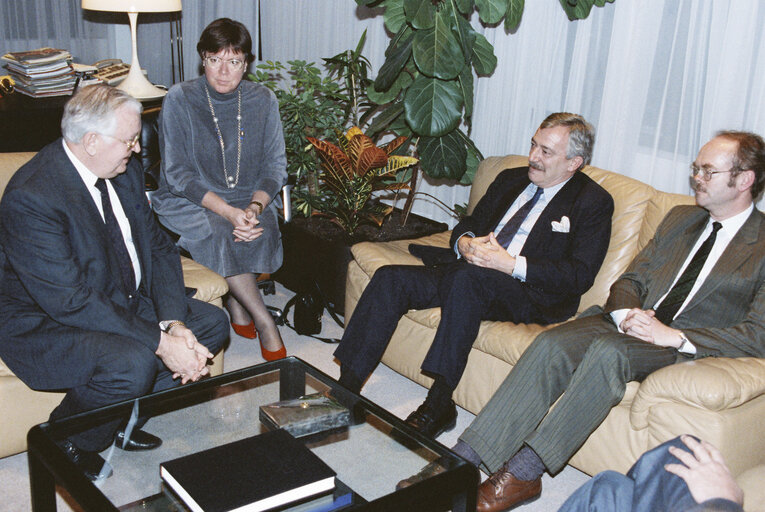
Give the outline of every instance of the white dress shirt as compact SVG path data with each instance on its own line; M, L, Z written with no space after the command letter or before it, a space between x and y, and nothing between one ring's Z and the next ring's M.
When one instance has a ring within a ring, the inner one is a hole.
M673 318L677 317L693 298L730 242L752 213L754 206L752 203L746 210L734 216L720 222L722 226L718 232L713 246L693 286L685 300ZM654 311L660 305L690 262L697 251L711 233L714 220L710 218L667 291L653 306ZM630 309L621 309L610 313L620 332L622 322ZM691 343L687 343L681 352L691 354L696 354L696 348Z
M135 245L133 241L131 228L120 201L109 180L105 179L113 211L121 230L135 274L136 283L140 285L141 279L141 269ZM98 177L89 170L71 151L68 147L65 141L61 140L66 154L72 163L89 191L96 206L104 221L104 216L101 196L101 192L95 186Z

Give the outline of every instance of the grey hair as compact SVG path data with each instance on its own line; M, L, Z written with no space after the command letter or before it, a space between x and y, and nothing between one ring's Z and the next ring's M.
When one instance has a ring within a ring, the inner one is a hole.
M67 141L78 144L89 131L112 136L117 127L116 111L123 106L133 109L139 115L142 111L142 106L140 102L122 90L106 85L99 84L84 87L78 90L65 105L61 125L63 136Z
M591 162L592 155L595 138L595 128L580 115L564 112L550 114L540 125L540 129L544 129L559 126L565 126L569 128L569 137L566 155L567 160L578 156L582 158L583 162L577 171Z

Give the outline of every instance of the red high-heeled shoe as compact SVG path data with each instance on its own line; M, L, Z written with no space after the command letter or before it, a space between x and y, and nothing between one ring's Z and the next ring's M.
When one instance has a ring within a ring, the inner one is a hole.
M243 337L250 339L257 339L258 334L255 328L254 322L251 321L249 324L245 325L236 324L231 321L231 325L235 333Z
M284 346L279 349L275 351L269 351L264 348L261 341L261 353L263 358L267 361L273 361L285 358L287 356L286 349Z

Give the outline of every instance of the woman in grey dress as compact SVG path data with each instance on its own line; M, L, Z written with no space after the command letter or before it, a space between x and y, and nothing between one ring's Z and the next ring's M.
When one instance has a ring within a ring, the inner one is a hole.
M248 65L253 59L250 34L241 23L222 17L206 27L197 46L204 68L204 76L172 86L165 98L160 116L160 147L162 155L162 170L159 188L152 196L152 202L161 222L180 236L179 243L194 259L225 277L230 289L226 304L235 333L254 339L260 333L261 352L267 361L287 356L279 331L265 305L257 285L256 274L275 272L282 264L282 248L275 206L272 202L287 179L284 141L277 100L271 91L264 86L242 79Z

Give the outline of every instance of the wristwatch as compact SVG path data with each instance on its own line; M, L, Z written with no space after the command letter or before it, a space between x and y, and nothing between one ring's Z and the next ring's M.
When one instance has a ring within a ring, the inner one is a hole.
M183 322L179 320L167 320L159 322L160 329L167 334L171 328L177 325L183 325L185 326L184 322Z
M679 336L682 343L681 344L677 349L677 350L681 352L685 351L686 348L687 350L687 345L691 344L690 340L688 339L682 331L680 331L680 335Z

